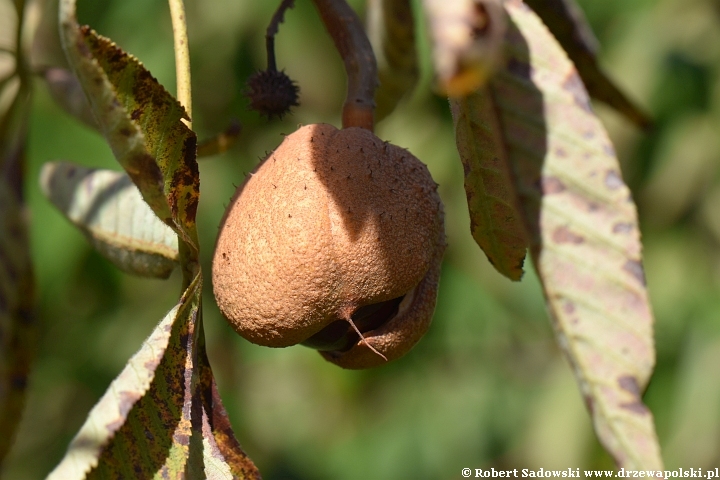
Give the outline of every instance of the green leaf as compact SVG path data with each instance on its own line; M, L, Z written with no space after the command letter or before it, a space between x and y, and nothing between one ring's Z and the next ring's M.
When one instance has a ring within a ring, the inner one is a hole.
M61 37L68 60L89 99L95 117L116 158L125 169L155 213L189 241L194 235L195 211L197 207L199 180L195 158L196 136L181 120L188 119L184 109L152 76L137 59L125 53L109 40L96 34L87 27L79 28L75 18L75 4L73 0L62 0L60 6Z
M136 187L124 172L92 169L65 162L52 162L44 165L41 174L41 186L46 197L76 226L86 235L93 246L106 258L127 273L158 278L167 278L178 262L177 234L159 219L145 202Z
M558 342L571 364L593 419L595 430L601 442L620 467L634 470L663 469L651 412L642 402L641 396L648 383L654 364L653 323L641 260L641 246L636 209L629 190L623 181L613 147L604 128L592 111L588 96L574 67L560 46L535 14L519 0L507 0L504 5L511 19L506 39L506 66L495 75L483 97L487 116L495 113L502 132L530 240L530 251L542 284Z
M465 185L471 222L471 233L493 266L502 274L512 280L519 281L523 274L523 265L528 244L522 221L522 213L518 208L517 196L509 168L507 153L503 144L501 128L492 110L492 103L486 100L489 94L484 89L466 97L450 100L456 134L456 144L464 167Z
M375 54L378 66L379 85L375 93L375 120L380 121L393 111L401 99L412 92L419 79L419 71L418 58L415 43L414 21L412 9L409 0L371 0L367 6L367 15L368 21L367 32Z
M648 128L653 124L648 115L628 98L601 69L597 59L598 43L587 21L583 12L575 0L526 0L527 4L536 12L559 42L575 65L590 95L616 109L639 127Z
M162 321L94 408L51 478L237 478L260 478L257 470L236 441L219 397L206 354L202 322L201 298L203 278L200 268L195 216L199 197L199 174L196 159L196 136L181 120L187 116L182 108L135 59L86 27L79 28L75 19L75 0L61 0L59 16L64 47L69 61L90 101L94 114L115 154L156 215L178 234L178 256L183 274L184 291L178 305Z
M190 235L186 241L195 235L195 219L199 196L199 174L196 159L197 136L180 120L188 118L184 109L157 81L142 65L136 58L124 52L108 39L98 35L86 26L80 29L86 44L118 94L118 98L136 125L140 127L146 148L162 172L163 190L170 208L175 229L181 234Z
M427 19L432 43L433 60L438 90L451 97L460 97L470 94L488 81L500 60L500 52L503 42L506 19L499 0L423 0L423 5Z
M208 364L201 327L201 280L199 275L185 292L180 301L157 326L95 406L69 447L68 452L48 478L67 480L90 478L152 478L160 475L164 478L260 478L256 468L240 449L233 437Z

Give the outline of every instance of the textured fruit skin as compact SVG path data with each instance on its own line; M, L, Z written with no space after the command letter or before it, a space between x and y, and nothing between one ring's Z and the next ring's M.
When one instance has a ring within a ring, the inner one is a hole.
M303 127L285 138L281 145L265 159L237 190L223 218L214 256L212 273L214 293L221 312L241 335L254 343L274 347L284 347L302 342L335 320L348 317L360 307L385 301L413 292L401 305L398 314L384 325L363 334L367 341L390 360L405 354L427 330L434 310L440 264L445 245L442 205L427 167L405 150L384 142L365 129L353 128L338 130L331 125L316 124ZM321 352L325 358L345 368L365 368L386 362L361 341L346 352Z

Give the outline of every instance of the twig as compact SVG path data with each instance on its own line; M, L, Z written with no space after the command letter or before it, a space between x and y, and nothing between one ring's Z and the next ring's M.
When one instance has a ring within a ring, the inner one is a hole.
M343 128L354 127L360 127L372 131L374 124L374 93L378 84L377 67L376 60L370 42L358 17L345 0L312 0L318 10L328 32L332 38L338 51L343 59L348 79L347 96L343 107L342 120Z
M274 14L266 31L266 41L267 59L268 65L267 70L272 71L277 71L275 56L274 38L278 31L279 24L284 21L284 15L287 10L294 7L294 0L283 0Z
M192 106L191 83L190 61L187 30L187 24L183 0L168 0L169 4L173 30L176 71L177 93L178 100L185 109L189 118L192 119ZM189 128L192 128L192 122L190 119L187 123Z

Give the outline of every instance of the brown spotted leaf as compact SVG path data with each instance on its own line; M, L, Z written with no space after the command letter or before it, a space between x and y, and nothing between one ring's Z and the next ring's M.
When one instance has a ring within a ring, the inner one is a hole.
M40 182L44 194L65 217L85 234L94 248L123 271L136 275L160 278L167 278L176 266L178 259L178 235L154 214L125 172L87 168L67 162L49 162L43 166Z
M188 119L185 110L174 97L167 92L136 58L124 52L107 38L98 35L87 27L82 27L81 32L87 45L114 88L122 105L134 123L139 126L142 132L146 149L155 160L162 174L164 182L164 192L171 210L173 222L180 234L195 236L195 219L199 195L199 174L196 159L197 137L180 119Z
M75 5L73 0L62 0L60 6L60 29L63 46L71 66L89 100L94 115L117 160L125 169L155 213L178 232L186 241L194 236L195 220L199 186L196 160L196 135L181 121L188 118L181 105L152 76L135 57L125 53L109 40L98 35L87 27L78 27L75 17Z
M16 45L17 18L16 3L0 0L0 46L4 50L0 55L0 433L0 466L12 446L18 424L23 415L30 367L36 352L38 334L33 312L34 292L34 282L30 253L28 213L25 206L24 175L26 160L25 154L31 98L28 72L19 72L18 68L24 68L24 62L15 60L23 54L24 47Z
M74 0L60 0L60 26L64 48L103 132L118 159L154 213L177 233L178 257L183 275L184 291L177 305L160 323L95 406L61 462L50 476L59 479L104 478L259 478L257 470L241 449L233 434L216 388L206 354L202 322L201 297L203 279L198 260L198 247L195 218L199 189L195 134L183 124L184 110L135 59L89 29L76 26Z
M463 164L465 176L465 185L471 222L471 234L498 272L515 281L520 280L523 274L523 265L527 248L527 240L522 221L522 212L518 211L517 197L510 173L507 155L502 139L502 131L492 108L492 103L485 101L488 95L484 88L463 98L450 99L456 135L456 144Z
M94 407L70 446L66 455L48 478L66 480L89 478L152 478L159 475L163 478L259 478L258 472L234 439L216 389L206 356L200 317L201 280L199 275L186 291L179 303L162 320Z
M501 4L501 0L423 0L423 5L429 28L432 45L432 50L437 86L441 92L451 97L461 97L471 93L486 83L494 71L499 60L500 47L502 46L506 20Z
M559 42L575 65L590 95L616 109L641 128L649 128L652 123L648 115L628 98L600 68L597 57L598 43L581 9L575 0L526 0L527 4L536 12Z
M654 365L653 320L644 279L637 214L630 192L623 181L613 147L604 128L592 111L587 94L577 72L563 50L538 17L521 0L507 0L504 5L511 19L506 38L506 66L495 75L483 97L488 115L495 111L502 131L530 241L530 251L542 284L558 342L571 364L593 419L595 430L601 442L620 467L634 470L663 468L651 411L642 403L641 396L649 381Z
M375 101L376 105L375 116L376 121L382 120L393 111L401 99L412 92L419 79L419 67L415 41L414 17L409 0L370 0L367 5L368 33L378 64L378 78L380 83L375 93Z

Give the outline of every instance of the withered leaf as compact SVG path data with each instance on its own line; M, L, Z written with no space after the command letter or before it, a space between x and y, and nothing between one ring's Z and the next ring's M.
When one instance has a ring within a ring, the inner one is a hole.
M597 41L581 9L575 0L526 0L527 4L536 12L559 42L575 65L590 95L616 109L639 127L644 128L650 127L652 122L648 115L625 95L615 84L600 67L597 57Z
M196 135L181 120L188 118L183 108L152 76L137 59L125 53L109 40L98 35L87 27L77 27L74 0L62 0L60 6L61 39L69 62L89 99L94 115L116 158L125 169L155 213L187 241L194 236L195 215L199 193L199 179L196 160Z
M201 325L201 279L199 275L181 297L180 302L162 320L94 407L69 447L68 452L48 478L67 480L89 478L152 478L158 474L165 478L260 478L257 470L238 445L230 429L226 414L219 397L207 359Z
M490 82L488 90L503 132L503 142L507 146L526 227L530 237L530 251L542 284L558 342L572 365L600 441L621 468L662 470L662 462L652 414L642 402L641 395L647 385L654 366L653 320L644 279L637 214L629 189L624 183L613 147L604 128L591 109L589 98L577 72L563 50L537 16L521 0L508 0L503 4L511 19L506 39L506 64Z
M123 52L110 41L76 24L74 0L60 0L61 35L68 59L89 99L95 115L115 155L156 215L177 233L179 262L183 271L184 291L176 307L164 318L93 409L62 461L49 478L260 478L257 470L241 449L234 437L217 391L205 351L201 303L203 279L198 260L198 246L195 219L199 190L195 134L182 123L185 112L175 99L164 90L136 59Z

